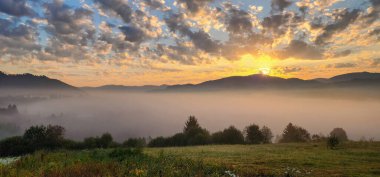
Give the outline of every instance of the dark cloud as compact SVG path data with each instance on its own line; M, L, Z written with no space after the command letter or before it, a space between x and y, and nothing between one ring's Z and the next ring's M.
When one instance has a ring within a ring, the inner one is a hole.
M178 31L181 35L189 37L189 38L192 42L196 48L203 50L203 51L211 53L218 52L219 46L218 42L211 39L210 35L202 30L199 29L199 30L195 32L191 30L189 26L185 24L184 23L183 15L177 14L173 14L166 18L165 17L165 22L171 31L174 32Z
M125 40L129 41L130 42L140 42L144 40L145 36L144 32L139 28L134 26L121 26L119 28L125 36Z
M292 2L288 0L272 0L271 3L272 12L281 12L286 8L292 4Z
M0 17L0 50L2 55L7 54L11 54L17 56L19 56L25 54L31 53L31 51L37 51L41 49L40 45L38 45L36 40L38 34L33 26L31 26L24 24L18 24L15 22L11 20L7 19L1 19Z
M262 24L263 28L263 32L270 32L275 35L282 35L285 33L289 26L293 16L289 13L285 13L285 14L274 15L267 17L264 18L261 24Z
M90 24L84 22L91 19L92 12L86 9L80 8L73 8L62 3L63 2L56 1L52 3L45 4L46 10L46 16L49 25L46 27L46 31L51 34L51 37L59 39L63 43L67 43L73 45L81 45L85 46L90 40L94 40L96 31L91 22Z
M371 66L375 67L380 65L380 58L376 58L372 60L371 65Z
M239 34L248 32L248 33L252 31L252 21L249 14L245 11L243 10L237 9L231 6L228 11L229 11L229 15L227 15L227 20L226 24L227 26L227 30L231 33L235 34Z
M280 69L282 73L286 74L291 73L298 72L302 70L302 68L298 67L285 67Z
M371 36L375 36L380 35L380 28L378 28L373 30L368 34Z
M120 16L123 20L123 21L127 23L131 22L132 18L132 14L133 10L132 9L126 2L127 1L119 0L93 0L97 3L100 4L102 8L106 10L110 10L114 12Z
M207 7L208 3L212 2L214 0L177 0L181 3L184 3L186 7L190 12L195 13L199 12L201 8Z
M370 25L380 18L380 0L371 0L368 2L370 2L373 9L372 10L369 14L363 16L364 19L368 25Z
M337 52L332 56L335 58L344 57L349 55L353 52L350 50L342 50L344 51Z
M323 59L323 53L324 51L316 46L310 45L303 41L299 40L292 40L288 47L278 53L281 58L288 58L292 57L300 59Z
M28 6L27 5L26 0L0 0L0 11L9 15L21 17L19 16L34 16L36 13Z
M149 6L150 8L154 9L158 9L163 7L164 5L161 1L157 0L144 0L145 4Z
M6 36L9 37L25 37L30 38L33 32L34 32L31 26L28 26L23 24L15 25L15 22L7 19L1 19L0 17L0 35Z
M326 25L323 29L323 33L319 35L316 39L316 44L321 45L327 43L328 40L333 37L334 34L336 33L344 30L352 23L358 18L359 14L360 11L357 9L350 11L347 9L346 9L341 12L337 14L336 13L335 19L336 19L334 23Z
M333 65L328 65L328 67L329 67L332 68L330 67L337 68L352 68L357 66L357 64L353 63L336 63Z

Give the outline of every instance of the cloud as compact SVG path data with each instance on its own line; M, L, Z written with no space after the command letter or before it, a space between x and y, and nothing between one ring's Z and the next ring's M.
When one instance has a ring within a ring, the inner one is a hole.
M219 45L217 41L213 41L208 33L207 33L200 29L197 31L192 31L188 25L184 23L184 16L179 14L173 14L166 18L165 17L165 22L171 31L174 32L178 31L181 35L189 37L189 38L192 42L196 48L200 49L206 52L213 53L218 51L219 47Z
M123 33L125 36L125 40L132 42L140 42L144 40L145 36L144 32L140 29L138 27L132 26L122 26L118 28L123 32Z
M380 58L376 58L372 60L371 66L375 67L380 65Z
M337 69L342 68L352 68L357 66L357 64L353 63L336 63L334 64L330 64L325 67L330 68L339 68Z
M144 0L145 4L149 6L150 8L154 9L158 9L163 7L164 5L164 1L160 0Z
M353 52L350 50L342 50L344 51L337 52L333 55L333 59L334 58L344 57L349 55Z
M359 14L360 11L357 9L350 11L347 9L346 9L341 12L340 12L335 15L335 19L334 23L326 25L323 29L323 33L316 37L316 44L321 45L325 44L330 38L332 38L335 33L345 30L346 28L358 18Z
M253 28L252 21L252 20L250 16L246 11L239 9L234 8L233 6L229 6L228 9L228 13L226 21L227 29L230 33L236 34L240 34L248 32L248 33L252 31L252 26Z
M213 1L214 0L178 0L179 2L184 4L187 10L188 10L193 13L196 13L200 11L200 9L201 9L207 6L207 4Z
M307 59L323 59L323 53L324 51L316 46L307 44L306 42L299 40L292 40L290 44L283 50L278 52L280 58L288 58Z
M19 17L22 16L33 16L37 14L27 5L26 0L1 0L0 3L0 12L6 13L6 14Z
M93 0L97 3L100 4L103 9L115 12L117 14L122 18L125 23L127 23L131 22L132 18L132 14L133 10L132 9L126 2L127 1L119 0Z
M301 67L281 67L277 68L273 68L279 71L278 72L282 73L283 74L287 74L292 73L299 72L303 70Z
M272 12L282 12L285 8L289 7L292 3L291 1L287 0L272 0L271 3Z

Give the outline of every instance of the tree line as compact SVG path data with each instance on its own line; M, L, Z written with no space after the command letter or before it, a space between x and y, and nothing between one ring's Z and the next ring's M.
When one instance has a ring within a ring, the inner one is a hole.
M75 141L64 138L65 129L57 125L50 125L46 126L42 125L37 126L33 126L27 129L22 136L17 136L4 139L0 141L0 157L11 156L17 156L35 152L39 150L72 149L71 150L102 148L131 147L135 148L147 146L152 147L187 146L217 144L265 144L272 143L273 134L270 128L266 126L261 127L255 124L250 124L242 131L232 126L220 131L210 134L208 130L200 126L195 116L190 116L186 122L182 132L177 133L172 136L166 137L159 137L147 140L144 138L130 138L122 143L115 142L111 134L105 133L100 136L86 138L82 141ZM312 135L304 128L289 123L285 128L279 139L278 143L294 143L316 141L327 141L328 145L333 148L341 142L348 140L346 132L341 128L335 128L328 137L321 135Z
M165 137L158 137L151 140L147 146L154 147L186 146L215 144L267 144L272 143L273 134L270 128L266 126L261 127L256 124L247 125L243 131L231 126L225 129L211 134L204 128L199 125L198 120L194 116L190 116L186 123L182 132L174 134L173 136ZM321 134L316 134L311 136L307 130L299 126L289 123L285 128L279 138L278 143L289 143L314 142L327 141L332 138L337 140L335 144L338 144L343 141L347 141L348 139L347 135L344 129L340 128L336 128L331 131L329 136L325 136Z

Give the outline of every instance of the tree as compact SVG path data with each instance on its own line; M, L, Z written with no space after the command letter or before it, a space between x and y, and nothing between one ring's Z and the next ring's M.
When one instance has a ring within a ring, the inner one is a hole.
M45 147L49 148L50 149L55 149L61 147L63 143L64 139L63 135L64 135L65 130L63 127L56 125L48 125L48 126L46 129L46 142Z
M330 137L335 137L339 139L339 141L347 141L348 139L347 135L344 129L342 128L334 128L330 133Z
M247 143L252 144L259 144L263 142L264 138L264 136L260 130L259 126L255 124L251 124L245 128L246 139Z
M305 129L301 127L297 126L295 126L291 123L289 123L283 132L282 137L279 142L282 143L299 142L305 142L310 141L310 136L309 132Z
M230 128L225 129L221 132L217 132L212 135L212 142L216 144L244 144L244 137L241 131L237 129L233 126L228 127Z
M270 128L265 126L263 126L260 131L261 131L262 135L263 135L263 139L262 143L267 144L273 143L272 142L272 138L274 137L272 132Z
M183 132L185 136L187 145L201 145L208 144L210 141L210 136L209 132L205 129L204 129L199 125L197 120L194 116L190 116L188 120L185 124L184 130Z
M41 149L45 146L44 145L46 137L46 126L40 125L42 126L33 126L26 130L23 136L23 139L28 143L31 148L36 150Z
M102 148L106 148L110 147L111 143L112 145L113 139L113 138L111 134L109 133L105 133L100 137L99 142L99 147Z

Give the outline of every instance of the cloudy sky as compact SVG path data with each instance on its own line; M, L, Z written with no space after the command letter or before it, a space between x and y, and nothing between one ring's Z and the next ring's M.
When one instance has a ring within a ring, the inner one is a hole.
M297 77L305 79L320 77L328 77L338 74L360 71L380 72L380 0L233 0L227 1L211 0L0 0L0 71L8 73L31 73L59 79L76 86L96 86L108 84L119 84L130 85L196 83L207 80L236 75L248 75L262 72L281 77Z

